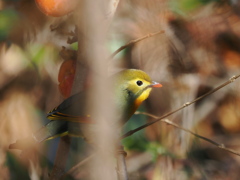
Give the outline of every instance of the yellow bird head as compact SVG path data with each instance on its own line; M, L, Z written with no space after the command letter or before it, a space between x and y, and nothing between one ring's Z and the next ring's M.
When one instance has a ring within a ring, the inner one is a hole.
M156 82L152 81L148 74L143 71L134 69L128 69L120 72L115 76L116 80L113 82L117 83L115 85L116 94L115 92L116 99L115 100L117 105L120 109L120 111L123 111L124 119L128 119L136 110L143 101L148 98L149 95L153 87L162 87L162 85Z

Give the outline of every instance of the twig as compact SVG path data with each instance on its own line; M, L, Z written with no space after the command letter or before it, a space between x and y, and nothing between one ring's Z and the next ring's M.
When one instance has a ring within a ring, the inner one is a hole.
M133 45L133 44L145 39L156 35L164 33L165 31L162 30L155 33L153 33L147 34L147 35L134 40L132 40L128 43L127 44L122 46L113 53L110 57L111 60L116 54L117 54L124 49L131 45Z
M191 134L197 137L214 145L221 149L222 149L236 155L240 156L240 153L229 148L226 148L224 144L221 144L214 141L198 134L197 134L190 130L180 126L177 124L167 119L162 119L159 121L164 122L169 125L171 125L175 127ZM138 112L139 114L143 114L151 117L155 119L159 119L160 118L156 116L149 113L143 112Z
M62 176L61 175L60 179L64 179L65 177L74 173L74 171L75 171L80 167L86 163L93 158L96 154L93 154L87 157L83 160L74 166L69 170Z
M122 139L126 137L130 136L135 133L155 123L175 113L196 102L211 94L212 94L220 89L233 82L238 78L240 77L240 74L236 75L238 76L232 76L229 80L217 87L203 95L190 102L187 102L184 104L179 108L164 115L160 117L159 117L152 115L152 117L156 119L156 120L145 124L135 129L129 131L122 136ZM139 114L139 112L134 113L137 114Z

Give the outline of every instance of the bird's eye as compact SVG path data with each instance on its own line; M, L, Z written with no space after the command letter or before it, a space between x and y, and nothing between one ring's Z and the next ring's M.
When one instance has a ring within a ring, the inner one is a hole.
M139 86L142 86L143 84L143 82L139 80L135 83Z

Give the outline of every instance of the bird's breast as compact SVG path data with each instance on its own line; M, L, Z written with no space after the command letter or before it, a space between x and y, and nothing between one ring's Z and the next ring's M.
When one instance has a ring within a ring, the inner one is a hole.
M150 87L149 89L147 89L140 95L135 99L134 104L134 109L137 110L137 109L141 104L143 101L147 99L151 91Z

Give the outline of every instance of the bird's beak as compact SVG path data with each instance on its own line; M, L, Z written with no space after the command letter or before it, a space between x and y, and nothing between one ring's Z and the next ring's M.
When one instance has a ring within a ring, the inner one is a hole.
M153 80L151 85L150 83L150 87L159 88L163 86L159 83L154 81Z

